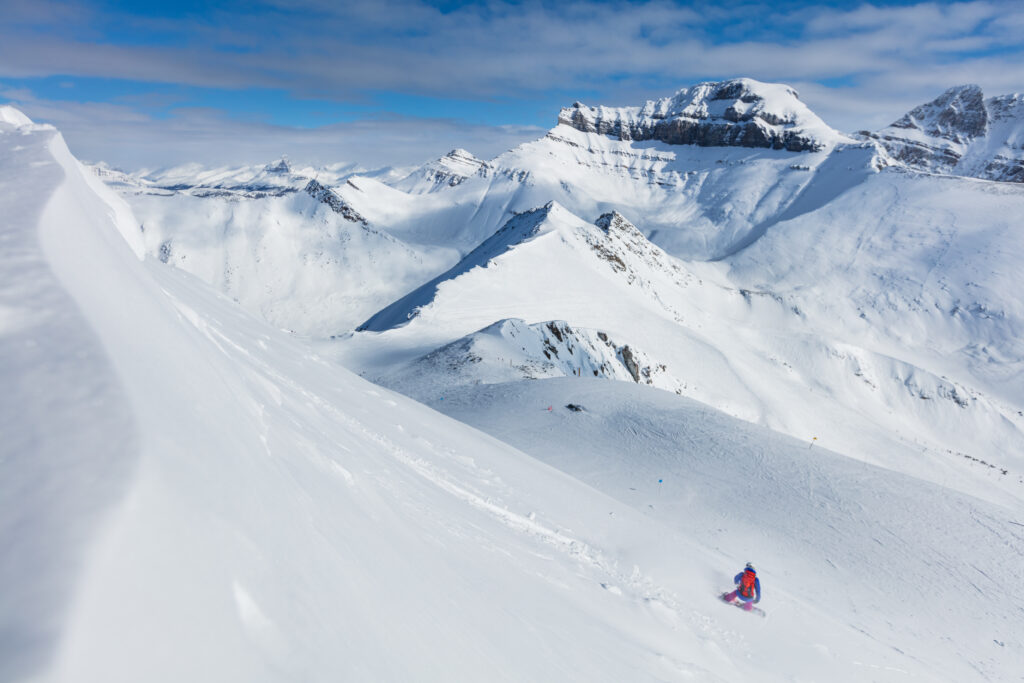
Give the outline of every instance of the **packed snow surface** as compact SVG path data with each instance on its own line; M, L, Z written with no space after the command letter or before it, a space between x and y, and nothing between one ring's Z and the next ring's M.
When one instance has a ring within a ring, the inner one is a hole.
M999 679L1012 674L1014 654L1005 649L1003 624L1020 623L1022 604L1005 591L1024 576L1022 545L1024 530L1007 509L907 476L854 461L814 445L785 438L714 411L701 404L639 386L573 377L540 381L436 387L422 383L414 395L438 409L525 451L709 548L729 554L739 547L753 559L761 577L765 607L772 616L765 633L744 645L760 669L752 680L765 680L790 666L775 637L804 619L819 623L829 614L856 631L933 667L935 680ZM836 660L824 679L882 680L894 676ZM826 656L824 643L807 633L805 647ZM793 672L796 680L819 680L808 671ZM906 670L909 680L921 674Z

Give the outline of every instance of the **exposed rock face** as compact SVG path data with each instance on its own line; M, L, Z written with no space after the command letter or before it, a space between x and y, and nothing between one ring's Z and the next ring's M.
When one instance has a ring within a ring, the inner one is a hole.
M572 376L582 378L616 380L653 386L678 393L683 384L670 373L666 365L658 362L634 346L616 343L607 332L570 326L567 322L559 320L530 324L521 319L504 319L432 351L392 374L381 379L384 384L398 388L411 378L414 384L429 376L430 386L497 383L520 379L536 379ZM570 409L581 413L581 405Z
M704 83L680 91L671 97L649 102L641 108L588 107L578 102L560 112L558 122L585 132L611 135L623 140L655 140L675 145L760 147L793 151L819 151L842 139L841 135L827 126L801 102L795 90L784 85L760 83L751 79L737 79L716 83Z
M917 107L892 124L891 128L910 130L919 130L931 137L945 139L960 143L968 142L987 133L988 117L981 88L975 85L968 85L951 88L934 101Z
M1024 97L1018 94L995 97L986 100L980 87L973 84L951 88L935 100L917 107L886 128L866 135L879 141L895 160L913 168L930 172L1012 182L1024 182Z

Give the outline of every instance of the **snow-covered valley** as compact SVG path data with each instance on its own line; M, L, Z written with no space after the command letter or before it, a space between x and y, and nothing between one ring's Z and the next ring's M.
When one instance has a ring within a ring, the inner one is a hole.
M1012 172L1020 127L1013 99L955 89L876 134L846 135L828 128L788 87L742 80L696 86L638 108L567 107L547 136L488 161L461 150L407 173L352 168L296 169L285 162L249 169L180 169L132 174L78 164L57 132L0 107L0 374L3 378L0 514L0 681L438 680L1017 681L1024 658L1024 397L1024 306L1017 285L1024 188ZM747 560L759 566L767 620L732 609L717 599ZM920 151L955 146L958 161L938 163Z

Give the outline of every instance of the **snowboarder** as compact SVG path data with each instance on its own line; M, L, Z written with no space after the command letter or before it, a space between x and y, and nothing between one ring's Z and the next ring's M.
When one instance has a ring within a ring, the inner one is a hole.
M761 598L761 588L759 579L756 574L756 570L752 564L748 562L743 570L733 578L737 589L732 592L724 594L721 598L727 602L734 602L737 598L743 603L740 605L745 611L750 611L754 609L753 605L758 603Z

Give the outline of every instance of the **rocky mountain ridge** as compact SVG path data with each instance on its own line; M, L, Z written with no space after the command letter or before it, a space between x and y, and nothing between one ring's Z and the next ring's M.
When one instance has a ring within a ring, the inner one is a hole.
M648 102L643 107L589 107L578 102L560 112L558 122L585 132L611 135L622 140L656 140L672 145L696 145L704 147L733 146L756 148L784 149L792 152L821 151L846 140L845 136L830 128L802 102L794 89L780 84L769 84L745 78L717 82L706 82L679 91L672 96Z

